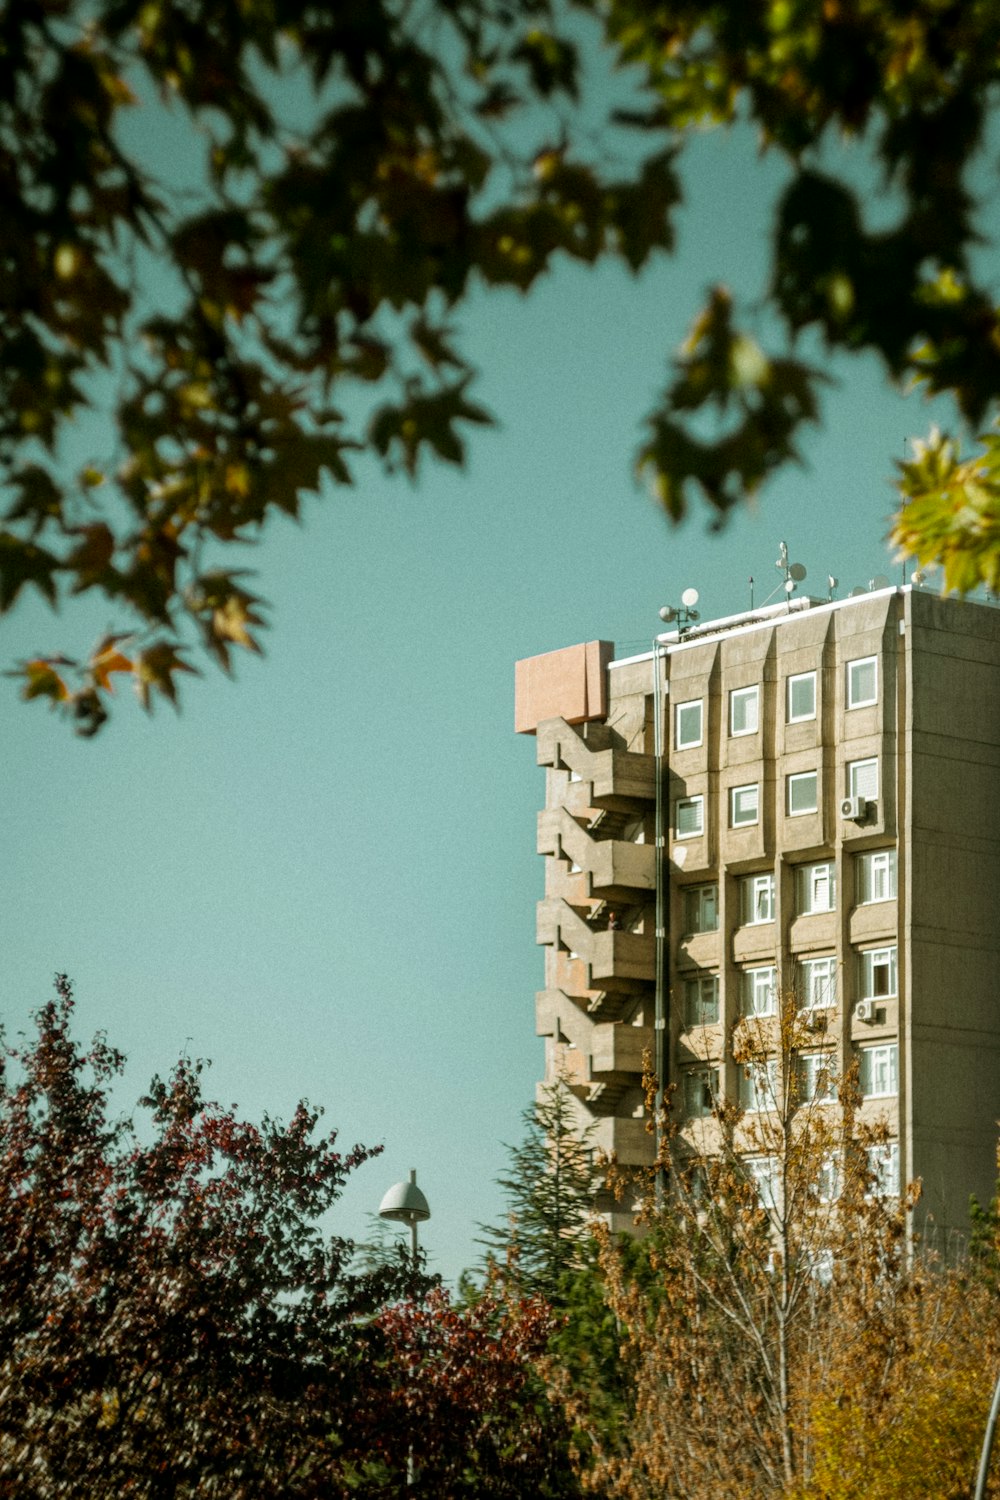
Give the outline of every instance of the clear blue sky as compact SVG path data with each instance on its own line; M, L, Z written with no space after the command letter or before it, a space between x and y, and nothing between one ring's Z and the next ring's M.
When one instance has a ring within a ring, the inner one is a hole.
M806 468L790 471L717 536L701 514L673 531L630 477L641 417L666 379L666 363L713 280L759 295L766 213L779 173L741 132L704 137L689 152L679 254L635 280L612 266L592 274L563 263L527 298L508 293L477 297L460 318L466 345L483 371L477 394L501 419L498 430L474 433L464 473L429 468L416 488L363 468L357 488L308 502L303 527L278 523L259 548L260 588L274 606L266 659L241 661L235 683L212 671L186 684L182 716L163 709L150 721L127 698L98 739L83 743L42 706L19 706L13 682L0 685L4 857L0 866L0 1013L13 1032L48 995L56 970L74 978L81 1034L103 1027L130 1058L126 1095L132 1100L184 1050L212 1059L208 1092L253 1117L266 1110L288 1119L299 1096L324 1105L343 1142L385 1143L384 1156L357 1174L334 1224L358 1234L386 1188L416 1166L434 1214L423 1235L433 1266L451 1278L476 1258L475 1223L501 1215L497 1177L544 1064L532 1017L543 961L534 944L534 904L542 892L534 820L544 792L533 741L512 732L514 660L597 636L640 651L658 626L657 609L696 583L706 615L745 607L752 572L759 602L780 580L773 564L782 538L819 593L831 571L846 589L880 572L899 578L885 551L892 462L932 418L925 402L889 391L874 363L840 361L822 429L805 442ZM69 609L58 620L31 602L2 626L3 659L90 642L114 617L104 607Z

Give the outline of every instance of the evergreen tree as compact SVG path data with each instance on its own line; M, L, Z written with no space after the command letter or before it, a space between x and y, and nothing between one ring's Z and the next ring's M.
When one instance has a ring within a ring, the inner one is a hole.
M479 1225L482 1233L478 1242L486 1247L485 1265L498 1271L511 1288L523 1295L539 1295L558 1305L566 1298L567 1274L578 1271L583 1263L589 1223L594 1214L596 1179L589 1129L581 1135L575 1128L573 1107L565 1078L544 1087L541 1098L523 1112L525 1131L521 1144L506 1147L510 1156L510 1171L496 1180L505 1192L508 1212L503 1226Z

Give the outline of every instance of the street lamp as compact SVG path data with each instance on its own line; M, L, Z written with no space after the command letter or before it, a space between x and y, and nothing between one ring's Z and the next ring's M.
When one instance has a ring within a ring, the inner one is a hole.
M414 1272L418 1271L418 1247L417 1224L430 1218L430 1210L425 1195L416 1183L416 1171L411 1169L409 1181L396 1183L385 1194L379 1207L379 1216L387 1220L405 1223L410 1226L412 1259ZM409 1489L415 1484L415 1467L411 1443L407 1458L406 1484Z
M411 1170L409 1181L397 1183L386 1192L380 1205L379 1214L381 1218L408 1224L411 1231L411 1244L413 1264L416 1271L418 1263L418 1247L417 1224L430 1218L430 1210L425 1195L417 1185L415 1170Z

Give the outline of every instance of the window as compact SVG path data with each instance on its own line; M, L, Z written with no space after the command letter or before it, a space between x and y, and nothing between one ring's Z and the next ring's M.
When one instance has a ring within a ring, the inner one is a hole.
M878 662L876 657L870 657L847 662L847 708L851 709L876 703L878 698Z
M857 855L856 874L857 904L870 904L895 899L897 893L896 880L896 849L887 849Z
M718 930L718 888L717 883L684 889L684 910L685 932L692 933L713 932Z
M817 772L811 771L787 776L787 803L788 815L793 816L815 812L818 804Z
M836 905L836 877L835 864L831 861L797 867L795 872L796 890L796 913L801 915L832 911Z
M704 1118L711 1115L718 1099L719 1072L716 1068L690 1069L684 1075L684 1095L685 1113L690 1118Z
M771 1016L776 1014L776 971L773 966L749 968L742 973L743 1011L746 1016Z
M791 723L814 719L816 715L816 671L789 676L787 680L787 722Z
M822 1160L814 1185L816 1194L820 1201L826 1203L834 1202L840 1197L841 1182L840 1164L837 1155L831 1155Z
M835 1101L837 1096L836 1081L837 1074L835 1053L825 1052L800 1054L797 1061L799 1099L801 1103L830 1102Z
M700 699L677 704L675 708L674 731L674 739L675 749L691 748L701 745L703 736L703 705Z
M820 958L803 960L800 964L800 979L799 988L801 1008L811 1010L836 1005L836 983L837 961L834 955Z
M871 1180L868 1197L898 1197L900 1189L899 1154L899 1142L887 1142L867 1148L867 1169Z
M860 1088L863 1098L894 1096L898 1092L897 1069L897 1044L864 1047L860 1049Z
M877 801L879 793L879 768L877 758L848 762L847 768L848 776L848 794L853 797L859 796L870 802Z
M675 835L678 839L700 836L704 830L704 797L700 795L677 800L675 811Z
M897 952L896 945L862 951L859 956L860 978L860 998L871 999L894 997L897 993Z
M741 924L750 925L772 922L774 918L775 892L775 878L772 872L742 878L740 884Z
M748 1179L755 1185L760 1206L769 1212L777 1209L780 1201L780 1181L779 1164L776 1157L748 1157L745 1162Z
M771 1059L766 1062L760 1061L742 1065L739 1070L739 1104L746 1111L754 1114L777 1106L778 1091L778 1059Z
M755 733L758 729L759 711L759 687L755 686L732 690L730 694L730 736L737 736Z
M758 823L758 784L730 788L730 827L741 827Z
M689 1027L716 1024L719 1018L719 999L718 976L711 975L685 981L685 1025Z

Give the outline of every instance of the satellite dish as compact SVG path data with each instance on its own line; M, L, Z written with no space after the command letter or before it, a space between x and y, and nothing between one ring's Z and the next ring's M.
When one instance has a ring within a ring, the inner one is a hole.
M925 575L924 571L920 569L916 569L911 576L911 581L913 585L918 586L922 585L925 580Z
M783 570L787 567L788 552L786 543L782 540L779 544L779 557L775 563L776 567Z
M807 571L805 566L799 563L792 563L789 568L789 576L796 582L801 582L807 577Z
M689 587L682 593L682 604L688 609L693 608L699 601L699 593L697 589L693 587Z
M790 595L791 593L795 591L796 585L795 581L791 576L785 581L784 588L785 592Z
M850 592L849 597L856 597L864 595L867 591L863 586L855 586Z
M829 574L827 580L828 587L831 591L837 587L839 583L839 579Z
M869 581L869 590L873 591L885 588L889 586L889 580L884 574L879 574Z
M678 612L671 606L665 606L659 610L659 617L663 623L669 623L675 620Z

